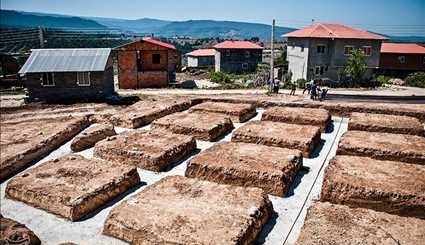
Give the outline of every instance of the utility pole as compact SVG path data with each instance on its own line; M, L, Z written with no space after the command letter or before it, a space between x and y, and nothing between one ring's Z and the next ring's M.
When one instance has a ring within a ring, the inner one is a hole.
M270 92L274 91L273 90L274 82L274 48L275 30L275 19L273 19L272 27L271 42L271 51L270 68Z
M39 26L38 29L39 38L40 48L44 48L44 41L43 30L41 26Z

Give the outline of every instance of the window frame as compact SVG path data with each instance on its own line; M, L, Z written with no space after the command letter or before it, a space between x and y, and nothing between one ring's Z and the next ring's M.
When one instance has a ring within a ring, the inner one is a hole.
M245 50L244 53L245 58L250 58L251 56L251 52L249 50Z
M46 87L54 87L56 86L54 77L54 73L52 72L45 72L41 74L40 78L41 82L41 86ZM47 83L45 83L44 75L45 76L46 76ZM51 75L51 79L49 79L49 75Z
M321 54L322 55L327 53L327 45L323 44L317 44L316 47L316 52L317 54ZM323 50L322 52L319 52L319 47L324 49Z
M364 54L364 55L370 57L368 56L372 56L372 46L368 45L364 46L362 46L362 50ZM369 53L366 52L365 49L368 49L369 51Z
M152 53L152 64L155 65L160 65L161 63L161 54L157 53ZM155 58L156 57L158 58L157 63Z
M225 50L225 55L226 57L230 57L231 55L231 54L230 50L226 49L228 50Z
M351 54L354 50L355 46L351 45L345 45L344 47L344 56L350 56ZM350 52L348 53L345 52L346 50L346 48L350 48Z
M77 84L78 86L87 87L91 86L91 73L89 72L76 72L77 80ZM82 80L83 82L83 83L81 82ZM79 76L81 75L82 77ZM87 80L85 79L87 78ZM86 81L88 80L88 82ZM87 77L86 76L87 74ZM81 79L82 78L84 79Z
M249 64L245 62L246 63L242 63L242 69L244 70L248 70L249 66Z
M398 60L400 63L401 64L405 64L406 62L406 56L402 55L400 55L399 57L398 55Z

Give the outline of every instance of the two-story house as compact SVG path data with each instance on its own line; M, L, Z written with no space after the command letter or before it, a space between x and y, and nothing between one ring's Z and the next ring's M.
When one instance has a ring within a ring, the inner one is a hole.
M215 71L219 72L234 73L241 73L252 72L256 70L258 64L262 62L262 57L263 47L262 47L255 43L247 41L225 41L215 45L214 48L216 50L215 55Z
M368 68L367 74L364 76L369 77L375 69L379 68L380 52L382 41L386 39L385 37L365 31L339 24L315 24L283 35L287 38L287 58L289 65L288 69L292 74L292 82L302 78L308 80L317 78L328 79L335 81L341 80L343 73L344 67L351 52L355 49L359 49L363 50Z

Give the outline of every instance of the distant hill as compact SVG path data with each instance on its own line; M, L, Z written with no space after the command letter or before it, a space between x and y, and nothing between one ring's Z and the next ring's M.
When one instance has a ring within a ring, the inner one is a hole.
M187 36L197 38L212 38L214 37L242 39L247 38L258 37L263 40L270 39L271 31L271 26L263 24L241 22L227 21L199 20L190 20L186 21L172 22L164 26L158 30L158 34L165 36ZM294 30L296 30L292 28L280 27L276 27L276 36L279 36Z
M37 13L30 13L11 10L0 10L1 26L4 27L37 27L39 26L51 28L75 28L82 29L97 28L95 29L103 28L107 28L106 26L102 25L95 21L78 17L68 16L53 15Z
M93 17L89 17L90 20L93 20L101 24L110 28L117 28L127 32L140 33L157 33L158 30L163 27L172 22L170 21L161 20L155 19L145 18L133 20L119 19L111 18Z

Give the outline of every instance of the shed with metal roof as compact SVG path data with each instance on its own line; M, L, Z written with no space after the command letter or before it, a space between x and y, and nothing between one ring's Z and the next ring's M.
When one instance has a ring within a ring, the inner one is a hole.
M64 101L71 100L93 100L102 99L113 94L114 90L113 69L113 62L110 48L78 48L74 49L34 49L26 62L19 72L26 75L25 85L28 91L28 95L31 100Z

